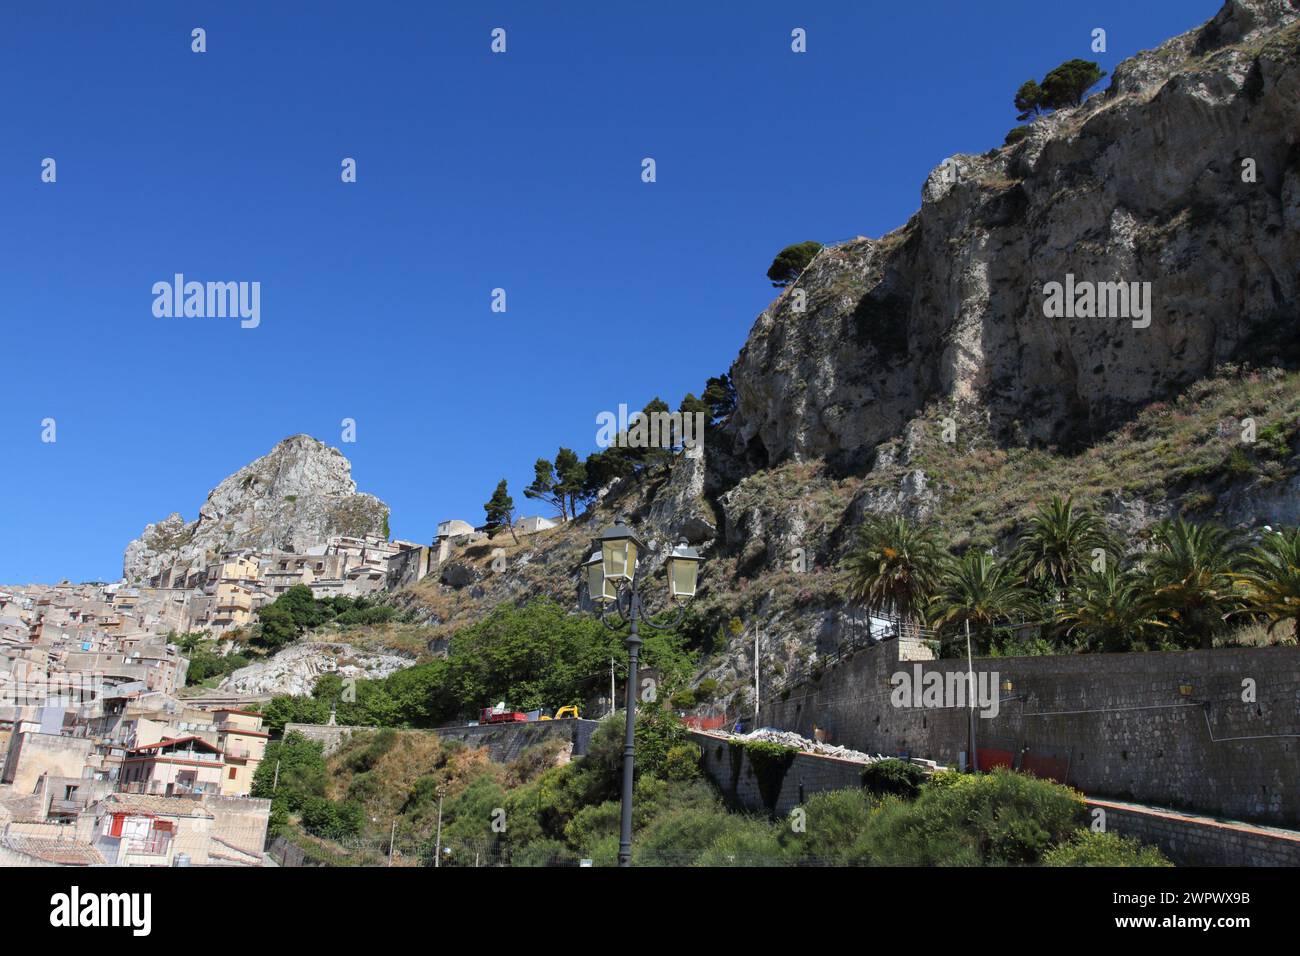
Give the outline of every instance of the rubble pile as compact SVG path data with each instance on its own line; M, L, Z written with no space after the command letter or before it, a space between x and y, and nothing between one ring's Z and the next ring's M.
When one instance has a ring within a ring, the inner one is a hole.
M895 759L883 754L869 754L844 747L806 738L796 733L769 727L765 727L745 734L739 734L723 731L716 732L731 739L748 742L753 741L769 742L793 748L802 752L867 764L887 759ZM936 761L912 757L906 758L908 762L921 766L932 772L943 769Z

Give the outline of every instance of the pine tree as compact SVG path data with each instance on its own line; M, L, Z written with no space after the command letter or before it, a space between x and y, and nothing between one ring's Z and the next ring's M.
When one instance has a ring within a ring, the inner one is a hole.
M493 536L503 525L509 529L513 538L517 541L514 529L514 504L513 499L508 492L507 481L503 478L498 484L491 498L484 506L486 514L486 524L489 536Z

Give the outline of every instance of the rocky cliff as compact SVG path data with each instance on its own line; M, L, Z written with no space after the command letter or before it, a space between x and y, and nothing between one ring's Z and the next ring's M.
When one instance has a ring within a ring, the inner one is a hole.
M372 495L357 492L349 461L340 451L302 433L282 440L267 454L226 478L210 492L195 521L187 522L177 513L146 527L142 535L127 546L124 556L124 578L131 583L146 582L166 569L200 565L225 550L252 548L269 551L301 552L335 534L387 534L388 506Z
M1300 30L1292 0L1230 0L1211 22L1117 66L1105 92L1028 124L1014 143L979 155L956 155L933 171L923 186L919 213L893 234L828 248L757 320L732 371L739 403L728 430L735 451L753 468L791 459L827 458L851 468L870 462L875 445L898 434L928 401L980 406L997 433L1018 441L1079 447L1148 403L1209 374L1220 363L1244 357L1292 362L1300 356L1297 296L1300 277ZM1046 317L1044 287L1074 283L1150 283L1149 316Z
M545 593L568 603L581 594L578 567L590 548L587 538L621 509L647 538L692 537L706 557L688 636L713 652L700 676L714 677L734 713L753 682L754 631L761 631L761 666L767 681L804 670L864 627L846 603L841 560L864 513L897 513L936 519L954 543L1002 544L1037 504L1056 494L1073 494L1126 537L1177 511L1246 526L1300 521L1300 311L1300 16L1287 0L1230 0L1210 23L1118 65L1107 88L1079 106L1043 116L985 155L957 155L926 178L917 215L892 234L827 248L759 317L730 372L739 394L735 412L705 439L706 455L617 488L577 521L514 546L509 540L463 548L441 574L397 599L445 635L498 603ZM1050 283L1136 291L1124 310L1045 310ZM1245 448L1237 437L1246 416L1271 433L1271 442ZM507 559L492 566L493 547Z
M429 651L445 651L448 636L498 605L547 595L576 608L592 537L621 511L648 542L651 566L683 535L705 555L700 592L683 629L734 714L752 685L755 630L765 681L779 680L833 653L864 624L846 604L842 558L856 526L869 511L935 518L955 544L996 545L1050 494L1071 494L1129 536L1166 514L1185 512L1248 525L1300 521L1300 339L1296 298L1300 280L1300 22L1285 0L1230 0L1209 24L1120 64L1104 93L1031 123L1013 143L977 156L957 156L927 177L918 214L893 234L829 248L759 316L732 370L739 403L726 422L706 434L705 451L616 484L576 520L515 542L506 534L460 546L439 570L392 600L430 630ZM1067 283L1152 283L1133 314L1048 316L1044 287ZM1246 415L1270 432L1270 441L1245 449L1236 436ZM158 536L190 533L180 520Z

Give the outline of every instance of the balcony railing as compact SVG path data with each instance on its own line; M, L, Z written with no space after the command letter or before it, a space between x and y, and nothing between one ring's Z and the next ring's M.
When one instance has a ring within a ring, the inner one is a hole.
M126 853L134 855L166 855L170 847L172 836L168 833L153 832L146 838L129 839L126 843Z

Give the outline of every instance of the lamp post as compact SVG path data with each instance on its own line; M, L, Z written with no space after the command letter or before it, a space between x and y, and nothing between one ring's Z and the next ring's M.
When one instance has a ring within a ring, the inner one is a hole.
M683 541L673 549L667 560L669 594L677 609L671 620L657 622L644 612L637 580L637 557L645 545L619 516L593 543L599 546L584 565L589 597L600 609L600 620L609 630L617 631L628 625L630 631L625 641L629 657L626 691L626 717L621 808L619 867L630 866L631 856L636 690L640 645L639 627L643 625L653 630L668 630L680 623L687 603L695 594L701 556Z

